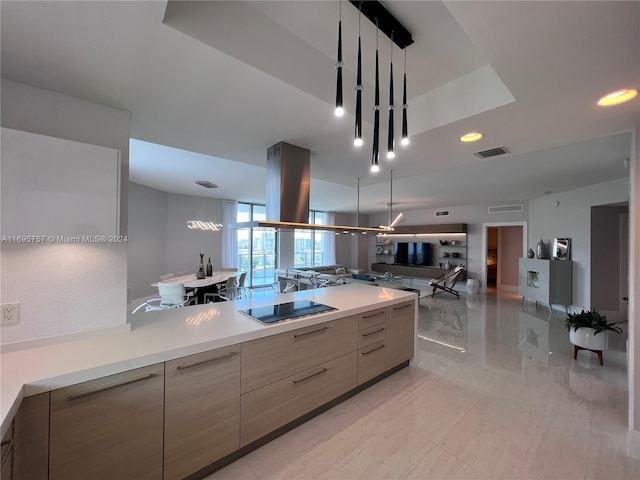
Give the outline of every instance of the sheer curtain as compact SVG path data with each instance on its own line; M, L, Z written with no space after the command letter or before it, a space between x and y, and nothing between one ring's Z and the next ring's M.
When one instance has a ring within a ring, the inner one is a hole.
M238 267L237 230L229 228L230 223L231 224L237 223L237 201L223 200L223 207L222 218L223 222L222 239L222 256L221 254L222 267Z
M323 265L334 265L336 262L335 234L332 232L325 232L322 234L323 250ZM335 225L335 213L331 212L327 212L327 225Z

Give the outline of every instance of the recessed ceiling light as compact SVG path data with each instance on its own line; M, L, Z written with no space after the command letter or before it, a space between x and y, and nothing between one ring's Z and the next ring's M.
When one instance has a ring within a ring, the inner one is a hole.
M597 105L602 106L610 106L620 104L628 101L636 97L638 93L636 89L622 89L608 94L601 98L597 103Z
M483 136L481 133L477 132L470 132L460 137L459 140L462 142L473 142L478 140L482 138Z

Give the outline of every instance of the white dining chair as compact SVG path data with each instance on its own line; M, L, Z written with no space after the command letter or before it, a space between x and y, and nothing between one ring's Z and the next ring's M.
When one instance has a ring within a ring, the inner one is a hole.
M247 273L248 272L244 272L238 277L237 278L237 286L240 287L244 287L245 285L245 281Z
M160 310L183 307L189 304L195 300L195 298L187 294L184 285L180 283L165 283L159 282L158 287L159 297L146 300L145 302L134 309L131 313L135 313L139 310L144 307L146 312Z
M163 281L168 280L176 277L175 276L173 273L169 273L170 274L161 275L160 277L162 282Z
M237 277L229 277L226 281L224 287L220 288L218 292L214 293L205 293L203 297L204 303L208 303L208 301L215 301L216 298L220 300L221 298L219 293L223 288L230 289L236 286L235 284L236 278Z
M238 268L236 267L223 267L222 266L221 271L238 271Z
M179 276L185 276L189 274L189 272L187 271L180 271L179 274Z
M249 292L246 287L237 287L229 287L221 288L218 293L219 296L222 301L230 301L248 298Z

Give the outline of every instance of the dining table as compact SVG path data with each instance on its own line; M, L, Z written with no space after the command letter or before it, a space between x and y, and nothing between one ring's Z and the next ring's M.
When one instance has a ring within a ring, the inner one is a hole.
M195 274L191 274L175 277L161 282L162 283L179 284L183 284L186 290L196 290L199 305L200 304L204 303L204 293L216 293L218 290L217 285L224 283L230 278L241 275L239 271L214 271L212 276L206 276L202 279L198 279ZM151 283L151 287L157 287L159 282Z

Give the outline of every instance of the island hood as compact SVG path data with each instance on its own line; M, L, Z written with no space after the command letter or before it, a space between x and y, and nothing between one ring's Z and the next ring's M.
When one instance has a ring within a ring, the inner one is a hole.
M305 229L331 231L338 233L389 233L390 228L374 228L347 226L309 224L310 158L310 150L283 142L280 142L268 148L267 153L266 180L266 214L267 220L262 220L233 224L230 228L275 228L281 230Z

